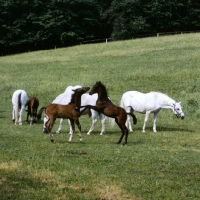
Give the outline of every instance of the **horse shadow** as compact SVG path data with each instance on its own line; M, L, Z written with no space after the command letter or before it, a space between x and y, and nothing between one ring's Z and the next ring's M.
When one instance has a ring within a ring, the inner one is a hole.
M1 113L5 113L7 111L4 111L0 110L0 118L3 118L1 119L5 118L7 117L1 115Z
M161 133L164 131L167 132L165 131L172 132L181 132L179 131L183 132L181 131L185 132L194 133L194 130L185 128L170 127L160 126L156 126L156 130L157 130L156 134ZM146 133L152 132L153 134L153 127L146 127L145 132ZM135 128L134 130L143 132L142 131L142 129L140 128Z

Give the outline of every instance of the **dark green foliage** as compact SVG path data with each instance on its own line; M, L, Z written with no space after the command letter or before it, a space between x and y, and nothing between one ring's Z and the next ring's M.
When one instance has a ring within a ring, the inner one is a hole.
M21 1L9 0L0 0L0 46L2 54L6 48L16 48L17 52L21 48L34 48L39 49L45 47L46 49L50 45L62 45L66 46L78 44L82 41L113 37L115 39L128 39L136 37L139 35L150 35L159 32L169 32L194 31L200 29L200 2L197 0L126 0L123 1L119 0L51 0L25 0Z

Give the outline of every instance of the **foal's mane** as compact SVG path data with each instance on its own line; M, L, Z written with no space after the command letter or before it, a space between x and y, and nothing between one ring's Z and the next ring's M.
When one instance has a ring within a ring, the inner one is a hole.
M69 103L69 104L74 103L73 101L75 97L76 89L72 95L71 94L71 99Z
M108 93L105 85L99 81L99 82L96 83L99 84L102 88L102 96L107 97L108 97Z

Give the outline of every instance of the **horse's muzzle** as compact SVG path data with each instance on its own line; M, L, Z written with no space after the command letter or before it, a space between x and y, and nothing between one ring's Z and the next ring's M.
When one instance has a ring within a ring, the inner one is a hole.
M181 116L182 121L185 117L186 116Z

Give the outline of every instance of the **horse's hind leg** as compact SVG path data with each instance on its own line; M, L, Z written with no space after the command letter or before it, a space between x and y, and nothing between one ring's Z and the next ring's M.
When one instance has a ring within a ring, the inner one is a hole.
M104 135L103 134L105 131L105 115L101 113L99 114L100 116L102 127L100 135Z
M93 110L91 110L92 118L92 125L89 130L87 134L88 135L90 135L91 131L92 132L97 121L97 112Z
M122 134L118 142L116 143L119 144L120 144L123 138L125 133L124 132L120 124L119 123L117 118L115 118L115 121L121 130L122 132Z
M57 131L55 132L59 134L62 128L63 122L64 119L62 117L60 120L60 123Z
M19 113L19 125L22 125L22 117L25 106L26 105L22 105Z
M53 143L56 143L54 139L54 137L51 131L53 127L53 122L54 124L55 119L53 119L49 118L47 122L46 121L45 126L48 132L50 137L50 141Z

